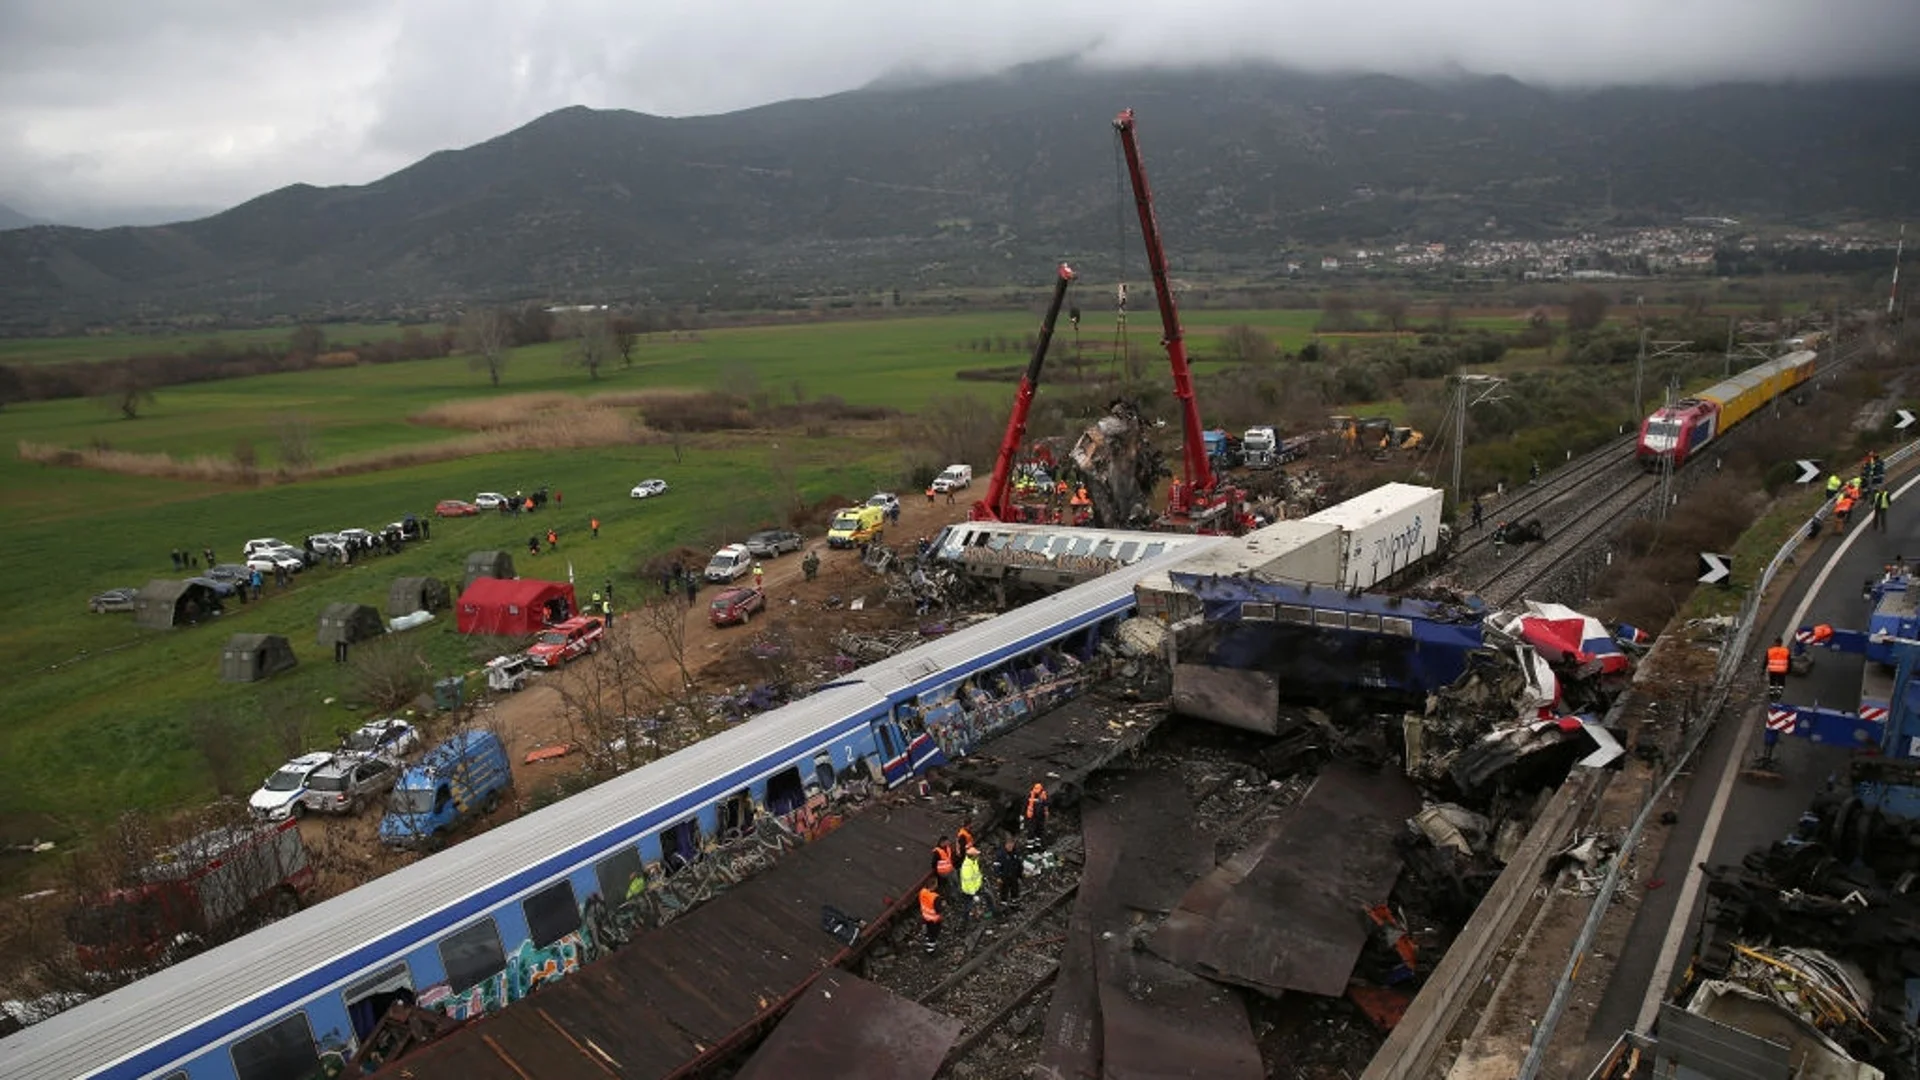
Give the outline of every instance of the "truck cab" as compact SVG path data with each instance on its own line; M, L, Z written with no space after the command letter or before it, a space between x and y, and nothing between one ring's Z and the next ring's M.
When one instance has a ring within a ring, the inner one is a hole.
M402 847L437 847L444 837L477 816L488 813L498 805L512 781L506 750L497 736L486 730L470 730L459 733L429 752L420 763L406 769L389 795L388 809L378 828L382 842Z
M1275 462L1275 453L1278 443L1275 429L1270 426L1256 426L1246 429L1242 442L1243 456L1248 467L1261 468L1271 467Z

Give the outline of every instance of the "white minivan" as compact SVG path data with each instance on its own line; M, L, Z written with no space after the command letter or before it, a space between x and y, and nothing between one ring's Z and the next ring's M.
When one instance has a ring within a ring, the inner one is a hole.
M710 582L728 583L743 577L751 571L755 556L742 544L731 544L716 552L704 570L704 578Z

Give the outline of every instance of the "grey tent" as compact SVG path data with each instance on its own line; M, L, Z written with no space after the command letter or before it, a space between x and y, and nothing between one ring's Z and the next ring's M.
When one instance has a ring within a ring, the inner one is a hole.
M471 552L467 558L462 587L462 592L476 580L482 578L512 579L516 576L511 556L502 550Z
M288 638L278 635L252 634L234 634L229 640L222 653L220 665L220 679L226 682L254 682L293 668L297 662Z
M341 602L327 604L319 616L317 640L320 645L331 645L342 642L353 643L382 635L387 631L378 610L370 605Z
M217 594L206 585L183 581L157 579L150 582L135 595L135 623L140 626L155 629L169 629L175 626L195 624L220 612L221 602Z
M387 605L387 614L392 617L400 617L420 610L437 611L451 607L451 597L444 581L434 577L404 577L395 580L390 587Z

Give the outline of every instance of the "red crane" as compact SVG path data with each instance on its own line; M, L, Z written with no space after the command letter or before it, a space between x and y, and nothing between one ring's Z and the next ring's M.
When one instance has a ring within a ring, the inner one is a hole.
M1237 507L1241 494L1236 490L1216 491L1217 481L1207 453L1180 321L1168 275L1168 266L1137 141L1133 110L1123 110L1113 122L1123 147L1163 327L1163 341L1172 371L1175 393L1182 407L1183 437L1183 479L1170 488L1167 515L1177 520L1208 516L1208 511L1229 510L1231 519L1218 523L1229 528L1241 528Z
M970 519L978 521L1020 521L1022 515L1011 499L1012 464L1024 437L1032 401L1066 293L1077 275L1070 266L1063 263L1058 267L1055 285L1033 352L1018 388L1006 431L997 454L994 470L983 497L971 507Z

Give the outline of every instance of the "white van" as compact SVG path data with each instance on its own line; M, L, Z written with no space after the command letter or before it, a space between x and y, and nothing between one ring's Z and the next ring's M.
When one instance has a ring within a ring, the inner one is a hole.
M742 544L730 544L716 552L704 570L704 578L710 582L728 583L748 574L752 568L755 556Z
M933 482L932 487L937 492L949 492L966 488L971 485L972 473L971 466L966 464L954 464L947 467Z

